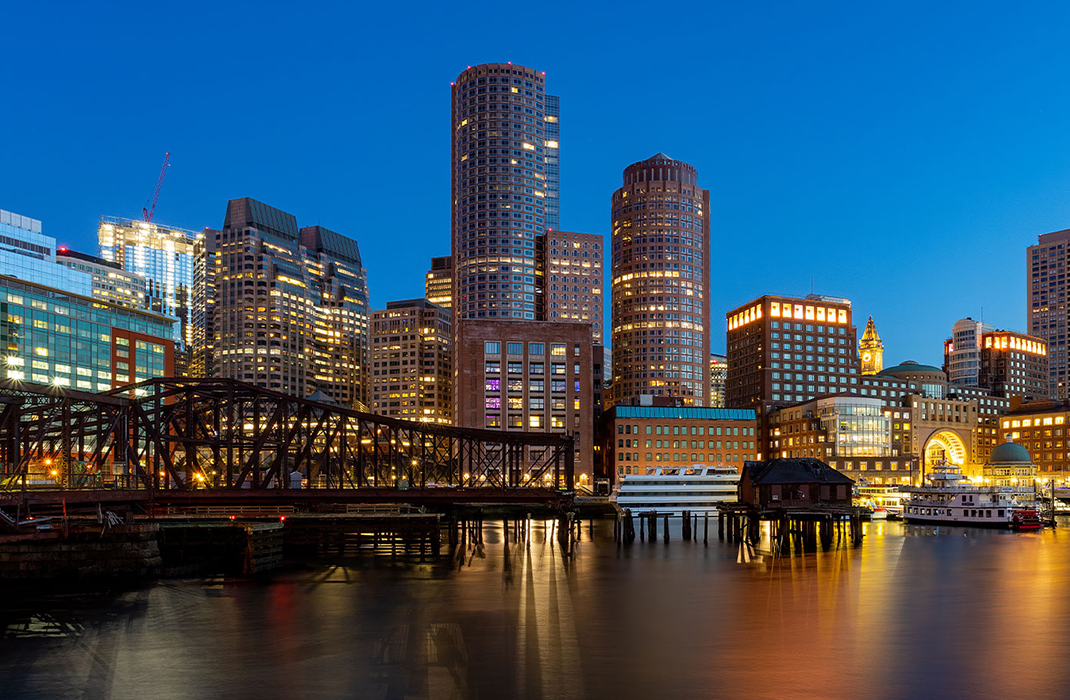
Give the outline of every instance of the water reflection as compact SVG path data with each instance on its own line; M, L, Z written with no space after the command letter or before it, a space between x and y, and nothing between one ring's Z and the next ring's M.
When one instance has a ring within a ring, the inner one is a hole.
M162 582L131 591L38 595L6 593L0 608L0 673L6 698L69 697L139 698L258 698L274 697L444 698L895 697L1046 697L1063 695L1069 679L1061 659L1070 628L1070 536L1062 530L1028 534L869 522L862 547L843 546L802 556L778 557L720 542L685 542L675 528L668 546L660 540L620 547L613 542L611 523L585 524L572 557L563 554L551 523L534 522L522 538L488 522L480 546L432 561L365 559L291 570L261 582L212 579Z

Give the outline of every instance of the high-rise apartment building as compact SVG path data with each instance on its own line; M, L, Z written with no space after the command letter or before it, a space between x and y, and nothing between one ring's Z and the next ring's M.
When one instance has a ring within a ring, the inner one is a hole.
M193 291L190 310L191 342L188 366L188 372L190 377L208 377L215 376L215 326L216 280L218 263L217 232L211 229L207 229L196 235L194 249Z
M146 280L146 295L145 308L164 315L179 318L175 331L177 352L176 361L178 373L185 373L188 363L188 349L192 341L192 330L189 321L193 276L196 232L144 221L105 216L101 219L98 230L98 240L100 257L119 266L126 271L140 275Z
M548 229L546 203L548 193L545 74L532 69L504 62L474 66L462 72L452 87L451 128L451 200L454 312L458 318L544 320L536 295L544 282L537 267L536 240Z
M978 385L988 389L996 396L1036 399L1048 399L1048 368L1047 345L1042 339L1011 331L997 330L984 333L980 340L980 368Z
M850 300L812 294L802 298L765 295L728 313L726 403L728 407L758 409L759 418L772 407L781 407L810 400L819 396L844 391L857 382L860 369Z
M386 310L373 311L371 325L371 347L370 406L374 413L405 419L443 424L452 424L453 398L452 343L451 312L424 299L388 302Z
M709 192L698 187L695 167L660 154L626 167L623 174L623 186L612 195L612 325L613 369L612 398L616 404L644 394L680 397L689 405L707 405L709 400L710 310L709 298L710 268Z
M459 323L456 333L455 362L455 419L458 426L518 431L571 433L575 440L575 472L577 487L591 486L593 477L593 432L595 385L595 366L601 374L601 362L594 362L590 325L580 323L512 322L467 320Z
M560 97L553 95L546 95L545 108L545 146L546 180L545 215L547 229L558 229L560 225Z
M211 363L213 376L233 378L293 395L304 396L319 392L335 403L362 408L366 405L365 371L368 357L368 291L356 241L319 226L298 229L295 216L248 198L230 200L222 230L204 232L215 240L197 248L206 257L195 266L204 273L197 293L212 297L210 312L198 310L198 338L207 344L211 325L211 356L203 359ZM206 346L195 348L195 355L206 355Z
M452 256L443 256L431 258L431 268L425 276L425 296L426 300L438 306L448 309L452 309Z
M952 337L944 341L944 370L950 383L962 386L978 387L981 364L981 339L984 333L994 330L993 325L968 318L958 320L953 326Z
M57 248L56 261L66 267L88 273L92 275L92 295L128 308L139 309L147 309L147 284L145 278L138 274L124 270L117 264L97 257L70 250L64 247Z
M545 318L550 321L587 323L592 326L593 342L598 345L602 344L603 308L602 297L603 275L602 235L587 234L553 230L546 234L545 241L541 241L546 283L545 300Z
M1067 345L1069 325L1067 315L1069 300L1067 288L1068 260L1070 256L1070 229L1039 235L1037 245L1028 247L1026 264L1028 297L1028 319L1027 334L1046 341L1048 348L1049 376L1048 394L1053 400L1064 401L1068 399L1068 362Z

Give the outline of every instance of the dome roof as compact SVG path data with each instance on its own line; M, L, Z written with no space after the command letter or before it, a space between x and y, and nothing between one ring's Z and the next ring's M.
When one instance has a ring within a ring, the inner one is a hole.
M909 360L903 362L899 365L883 369L879 374L884 375L894 375L904 373L935 373L944 374L943 370L930 365L920 364L915 361Z
M991 451L988 461L989 464L1031 464L1033 460L1027 449L1018 444L1009 441L999 445Z

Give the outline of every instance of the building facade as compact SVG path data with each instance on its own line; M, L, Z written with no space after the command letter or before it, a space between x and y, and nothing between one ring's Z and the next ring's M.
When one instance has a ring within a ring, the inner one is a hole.
M1048 396L1057 401L1065 401L1068 397L1068 369L1067 340L1070 328L1067 316L1069 300L1067 288L1068 260L1070 256L1070 229L1039 235L1037 244L1026 249L1027 309L1028 318L1027 334L1045 341L1048 347Z
M38 284L85 296L92 296L93 280L90 273L57 264L57 247L55 238L43 234L41 221L0 209L0 273Z
M995 329L991 324L976 321L968 317L956 322L953 326L951 338L944 341L944 371L949 382L962 386L979 386L979 381L981 366L981 347L982 335Z
M1047 351L1047 343L1041 339L1015 332L999 330L983 333L980 342L980 367L978 385L990 390L994 395L1024 399L1046 399L1049 386L1049 373Z
M294 216L249 198L230 200L222 230L204 232L215 241L197 247L204 258L198 262L200 293L209 300L203 312L198 309L198 340L204 344L194 349L212 366L211 375L236 379L303 398L318 391L337 404L366 408L369 310L366 278L356 241L319 226L298 229Z
M754 459L756 452L756 423L754 410L682 406L629 405L616 404L605 413L606 439L605 451L610 468L616 479L631 474L651 474L657 468L701 466L742 468L744 462Z
M545 76L542 72L509 63L475 65L463 71L452 85L451 124L451 203L454 312L458 319L500 319L545 320L536 295L544 282L537 268L536 239L547 231L546 204L548 192Z
M597 363L592 355L591 326L584 324L468 320L461 322L455 333L455 421L457 426L511 431L560 432L572 434L575 440L575 473L577 487L590 487L593 477L594 369Z
M542 247L546 285L544 296L546 309L544 316L548 321L591 324L594 344L599 345L603 342L603 259L602 236L595 234L585 234L554 230L545 235Z
M695 406L709 404L710 306L709 295L710 263L709 192L698 187L695 167L660 154L626 167L623 174L623 186L612 194L612 294L613 402L625 402L642 395L678 397Z
M448 256L431 258L431 267L425 277L425 296L426 300L440 307L448 309L452 309L452 258Z
M728 365L726 355L711 354L710 359L710 405L713 407L725 407L725 384Z
M103 299L127 308L146 309L147 285L145 278L140 275L124 270L116 264L99 258L60 247L57 251L56 261L69 268L92 274L92 296Z
M545 103L545 151L544 155L546 168L545 220L548 230L557 230L560 226L560 96L546 94Z
M370 405L373 413L411 420L452 425L453 398L452 343L451 312L424 299L388 302L386 310L373 311L371 325L371 350Z
M157 377L172 376L174 371L173 319L153 313L121 306L92 296L77 294L0 274L0 351L4 353L3 376L8 379L72 388L85 391L100 392Z

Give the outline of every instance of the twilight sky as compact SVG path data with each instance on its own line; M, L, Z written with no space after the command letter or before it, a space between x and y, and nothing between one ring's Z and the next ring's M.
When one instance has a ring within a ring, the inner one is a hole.
M1070 7L1067 3L917 2L893 3L823 2L483 3L173 3L15 3L5 8L0 58L0 207L43 220L44 232L77 249L95 253L95 227L102 214L138 217L153 188L165 150L173 154L155 218L159 222L195 229L221 226L227 199L249 195L297 215L299 225L322 224L359 240L375 309L394 299L422 296L429 256L449 254L449 84L466 65L511 60L547 72L547 91L562 96L562 229L609 235L610 197L626 165L661 151L698 167L700 185L711 190L713 350L724 352L725 311L765 293L804 294L810 291L851 298L859 333L871 313L886 344L886 366L908 359L940 364L943 342L956 318L980 315L998 327L1026 330L1024 248L1041 233L1070 227L1070 64L1066 44Z

